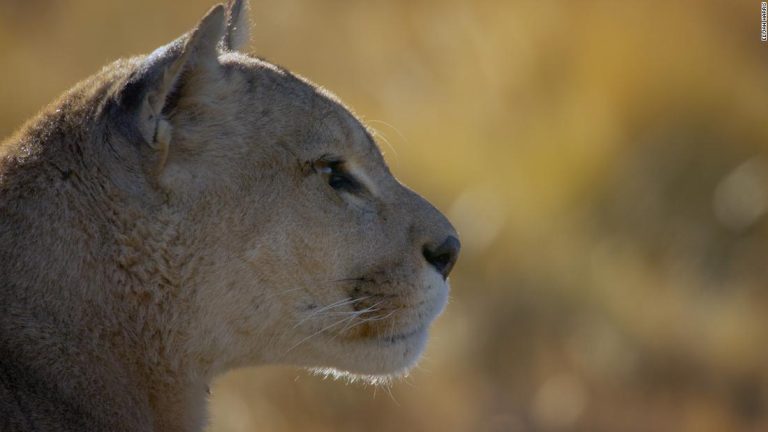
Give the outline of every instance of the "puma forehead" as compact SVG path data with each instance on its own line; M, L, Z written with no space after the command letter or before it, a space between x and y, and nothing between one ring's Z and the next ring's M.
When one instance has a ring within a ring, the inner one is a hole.
M367 128L333 94L282 68L238 51L247 42L248 18L246 2L237 0L212 8L194 29L150 54L116 61L69 90L0 146L0 407L2 430L125 430L200 431L205 423L206 388L214 377L238 366L286 364L375 381L406 373L418 360L425 346L429 327L448 301L447 277L459 255L458 235L443 214L394 178Z

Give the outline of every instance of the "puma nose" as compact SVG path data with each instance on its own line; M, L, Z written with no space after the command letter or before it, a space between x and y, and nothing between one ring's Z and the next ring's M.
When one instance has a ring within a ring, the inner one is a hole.
M425 245L422 250L423 255L427 262L431 265L446 279L453 267L458 257L460 246L459 240L453 236L448 236L438 247L433 248L428 245Z

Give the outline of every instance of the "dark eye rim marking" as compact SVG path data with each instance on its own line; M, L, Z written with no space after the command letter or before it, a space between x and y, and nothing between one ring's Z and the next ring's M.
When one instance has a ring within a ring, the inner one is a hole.
M363 185L350 173L346 167L346 162L341 158L329 155L324 155L314 161L313 165L314 171L325 177L328 184L331 188L338 192L345 192L355 194L359 193L363 191Z

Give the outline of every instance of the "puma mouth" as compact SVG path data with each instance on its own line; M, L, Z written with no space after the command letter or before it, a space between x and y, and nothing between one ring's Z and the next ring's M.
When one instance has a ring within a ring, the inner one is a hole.
M414 330L409 331L401 333L397 333L391 336L384 337L378 338L379 341L388 344L395 344L407 341L417 336L423 336L427 331L427 326L426 325L418 327Z
M346 287L344 299L346 310L340 315L349 317L337 324L332 321L318 327L318 331L330 326L330 330L322 335L322 342L316 342L313 348L329 356L324 364L333 365L334 374L344 373L350 376L378 379L403 375L417 363L426 346L430 327L435 318L441 313L447 302L449 285L435 271L425 271L411 280L400 281L389 278L360 278L350 279L351 285Z
M437 278L430 272L425 272L425 274L413 281L398 281L383 277L376 273L367 276L347 279L351 284L347 289L347 297L352 300L351 305L361 322L353 328L345 329L344 336L353 339L371 339L389 344L407 340L419 334L425 333L429 325L443 309L447 302L448 286L446 282Z

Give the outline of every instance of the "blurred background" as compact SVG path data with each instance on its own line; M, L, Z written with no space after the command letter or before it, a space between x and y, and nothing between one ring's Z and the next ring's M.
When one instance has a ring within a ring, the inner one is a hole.
M262 0L251 2L252 40L249 50L332 89L371 125L395 174L446 212L462 234L463 254L452 276L452 300L435 326L425 360L410 376L386 389L326 380L295 369L272 367L244 370L222 377L213 388L210 432L281 431L621 431L768 431L768 71L768 43L760 42L760 1L456 0L426 1ZM0 136L4 137L61 92L116 58L150 51L191 28L214 1L0 0Z

